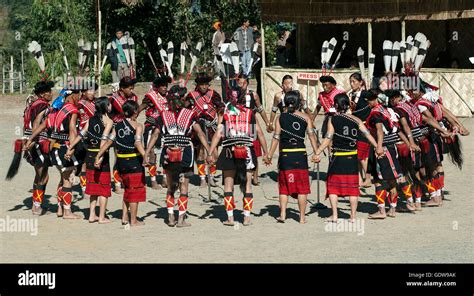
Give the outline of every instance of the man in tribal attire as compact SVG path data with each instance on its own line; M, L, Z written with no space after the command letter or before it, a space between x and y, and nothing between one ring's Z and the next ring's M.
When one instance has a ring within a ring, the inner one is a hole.
M217 92L209 87L212 77L206 73L198 73L195 80L196 88L188 94L186 99L193 102L198 121L205 133L208 143L212 138L216 130L217 126L218 113L221 112L224 105L221 97ZM205 160L206 156L204 147L197 143L197 163L198 171L201 181L200 187L206 187L206 165ZM215 181L216 168L215 164L209 165L209 172L208 179L209 185L214 187L216 186Z
M371 162L372 174L376 188L376 196L379 212L369 215L369 219L384 219L388 216L395 217L398 197L397 186L397 181L404 176L399 163L395 144L402 139L404 143L408 143L406 136L400 131L392 113L387 108L382 105L387 103L386 95L380 94L379 89L372 89L366 92L364 98L369 104L371 111L366 121L366 125L377 142L377 146L375 153L369 161ZM387 198L390 204L390 209L387 214L385 210L385 202Z
M70 85L61 91L60 95L53 103L53 110L48 114L47 118L43 123L33 130L31 137L26 144L26 150L31 147L35 138L46 129L51 142L49 148L49 156L51 160L51 164L57 167L61 175L60 187L58 185L58 203L57 216L66 219L79 219L81 217L73 213L71 208L72 200L72 177L77 166L82 165L79 155L84 153L78 148L70 158L66 156L70 143L74 141L77 136L79 123L78 114L79 116L78 105L81 88L76 85Z
M257 136L264 151L264 158L267 154L267 145L262 131L256 119L253 111L246 107L245 96L240 93L242 89L239 87L228 92L227 97L229 101L226 105L223 115L219 117L218 129L212 140L210 154L207 159L208 163L214 163L215 157L212 155L221 139L223 147L217 161L217 168L223 171L224 197L225 206L228 218L223 224L229 226L233 226L234 222L233 211L235 208L233 188L235 184L240 184L240 188L244 196L243 200L244 208L244 217L243 226L251 225L250 216L253 205L253 198L251 178L256 167L257 161L257 157L253 145L255 139Z
M16 174L20 164L21 156L21 152L24 145L31 137L33 129L37 128L46 118L50 110L50 102L52 99L52 88L55 84L51 81L41 81L35 84L34 91L36 98L31 102L34 97L29 96L23 117L23 136L21 140L16 140L15 145L15 158L17 158L17 164L12 164L6 179L12 179ZM47 132L43 131L39 136L36 142L30 149L26 151L24 156L28 162L35 168L35 177L33 182L32 199L32 213L35 215L43 215L44 211L41 207L49 178L48 169L51 164L50 159L48 154L49 144ZM10 172L13 166L14 172Z
M109 115L109 116L115 124L123 120L124 118L123 111L122 107L124 103L130 100L138 103L138 98L133 92L136 81L127 76L120 80L119 86L119 90L113 93L110 99L112 106L112 110ZM118 172L116 161L113 170L114 192L120 194L121 192L121 178Z
M144 132L144 144L146 150L152 135L156 122L157 119L163 111L168 110L168 102L166 98L168 91L168 85L173 80L166 73L162 73L154 79L151 89L146 93L139 110L146 109L146 113L145 114L146 118ZM157 182L156 178L158 174L157 167L157 154L155 153L155 149L151 149L148 159L149 162L148 171L150 177L152 189L159 189L162 187L166 187L166 175L164 171L161 187ZM159 138L154 147L160 151L161 149L161 138Z
M157 119L155 125L156 126L150 140L149 146L146 152L150 152L161 133L163 141L163 147L159 165L166 169L168 188L166 200L169 217L168 222L169 227L187 227L192 225L185 221L188 205L189 183L189 178L193 173L194 157L194 146L191 138L194 131L207 153L209 152L209 146L204 134L199 124L196 124L197 116L189 96L185 96L186 92L186 88L175 85L170 90L167 97L169 104L169 109L163 111ZM175 199L175 194L179 187L180 194L178 204L179 214L177 223L174 215ZM145 158L144 165L150 165Z

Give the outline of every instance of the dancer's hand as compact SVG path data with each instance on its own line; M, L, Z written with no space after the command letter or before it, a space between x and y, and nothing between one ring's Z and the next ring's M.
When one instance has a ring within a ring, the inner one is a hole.
M273 126L272 124L268 124L266 129L268 133L270 133L274 131Z
M33 147L34 143L34 142L29 139L25 144L22 149L24 151L30 150Z
M315 163L319 163L321 160L320 154L318 154L314 153L311 158L311 161Z
M421 148L416 144L412 144L414 145L410 145L410 150L414 152L421 152Z
M74 149L68 148L68 149L64 157L65 157L66 160L71 160L69 159L73 156L74 152Z
M147 167L151 165L150 164L148 161L148 156L144 156L143 159L142 165L143 167Z
M272 164L272 160L270 156L265 154L263 157L263 161L266 166L270 166Z
M376 150L376 154L377 158L380 158L384 156L385 155L384 150L382 147L377 147Z
M213 155L208 155L210 156L207 156L206 160L208 164L213 164L214 163L214 159Z
M463 136L468 136L470 134L469 130L467 130L464 126L460 126L459 129L459 133Z
M97 157L95 158L94 167L95 167L99 169L103 160L103 157L97 158Z

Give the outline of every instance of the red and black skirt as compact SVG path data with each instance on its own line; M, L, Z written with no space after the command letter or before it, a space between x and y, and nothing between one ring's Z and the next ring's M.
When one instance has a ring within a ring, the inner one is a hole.
M124 157L125 154L117 153L117 167L120 175L122 179L122 183L124 187L124 196L123 198L125 202L146 202L146 194L145 171L142 165L143 159L140 155L136 156Z
M111 197L111 177L109 159L109 155L107 151L103 156L103 160L100 169L95 168L94 164L97 151L92 151L88 150L86 158L86 185L85 194L93 196L98 196Z
M298 194L311 194L310 186L307 155L306 151L298 151L286 152L284 148L280 152L278 161L279 177L278 175L279 191L279 195L289 195L296 199ZM303 150L305 148L299 148Z
M333 152L328 168L326 186L327 190L326 197L331 194L341 196L360 196L359 185L358 158L357 150L352 152Z
M403 172L398 159L398 154L395 145L389 145L383 147L384 151L384 156L380 158L374 157L374 165L372 165L372 175L375 180L395 180L403 176Z
M32 149L31 149L26 153L25 154L25 158L30 165L35 166L51 166L51 162L49 153L48 153L50 141L48 140L40 140L40 142L35 144Z
M371 150L371 146L367 139L363 136L361 137L359 137L357 141L357 153L358 159L359 161L363 160L368 159Z

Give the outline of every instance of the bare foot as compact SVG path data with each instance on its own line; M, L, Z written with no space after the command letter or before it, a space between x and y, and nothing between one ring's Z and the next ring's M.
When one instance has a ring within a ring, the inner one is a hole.
M382 212L380 209L379 211L378 211L374 213L369 215L368 218L371 219L385 219L387 216L384 209Z
M409 211L413 211L412 212L416 210L416 209L415 205L411 202L412 203L408 202L406 203L406 207Z
M365 179L364 182L363 181L360 187L366 188L370 188L372 185L370 178L369 179Z
M162 189L162 186L157 183L156 181L152 181L151 183L151 187L153 190L157 190Z
M307 222L307 220L303 218L302 220L300 219L299 223L302 224L306 224Z
M137 221L130 223L130 226L134 227L137 226L144 226L145 224L146 223L142 221L138 221L137 219Z
M441 205L438 199L436 197L434 198L433 198L426 202L422 204L422 206L429 207L439 207Z
M388 210L387 216L390 217L395 218L396 216L396 209L394 207L390 207L389 212Z
M98 224L107 224L112 222L111 220L107 218L102 218L104 219L99 219L98 222Z
M185 214L178 216L178 224L177 222L176 227L181 228L186 227L190 227L191 225L191 224L185 221Z
M169 214L168 222L168 226L173 227L176 225L175 215L173 214Z
M89 223L94 223L99 221L99 218L96 216L91 216L93 217L89 217Z
M64 212L63 219L81 219L82 217L78 215L73 213L73 212L69 210L65 210Z
M228 226L233 226L235 225L233 219L229 219L225 221L224 220L223 225Z
M421 202L416 202L415 205L415 211L422 211L422 207Z
M249 226L253 224L250 220L250 217L244 217L244 220L242 224L244 226Z
M329 222L336 223L338 222L338 217L331 216L325 220L325 222Z
M58 205L57 213L57 217L63 217L63 209L62 205Z
M33 206L32 210L32 214L34 215L38 215L39 216L44 215L45 211L45 209L44 209L40 206Z
M281 216L277 218L276 219L278 223L285 223L286 218Z

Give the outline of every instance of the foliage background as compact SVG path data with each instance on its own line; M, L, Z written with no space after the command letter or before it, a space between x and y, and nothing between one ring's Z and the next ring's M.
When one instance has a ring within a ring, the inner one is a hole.
M211 48L212 24L215 19L223 20L223 31L232 34L241 23L244 17L248 17L252 25L261 26L259 5L256 0L245 1L225 0L195 0L191 1L161 0L137 0L135 5L127 5L118 0L101 0L102 24L102 47L104 55L106 45L114 35L115 29L120 28L131 33L136 45L137 75L138 81L151 81L155 73L141 40L145 40L157 64L162 64L158 52L157 37L161 37L164 44L172 40L175 47L174 73L178 73L179 62L179 45L185 39L193 48L200 39L204 43L200 64L212 59ZM53 78L66 72L58 42L64 45L71 69L77 69L77 41L80 37L90 41L96 41L96 0L0 0L0 6L7 6L9 13L7 23L8 31L0 51L3 57L14 56L18 66L20 61L20 49L24 49L26 78L31 86L38 78L38 68L30 53L26 49L29 42L36 40L41 44L47 67L46 72ZM264 24L265 30L267 65L271 65L275 59L275 50L278 31L285 29L285 25L273 23ZM111 81L110 67L107 63L102 74L102 82L107 83ZM15 32L20 32L21 39L17 41Z

